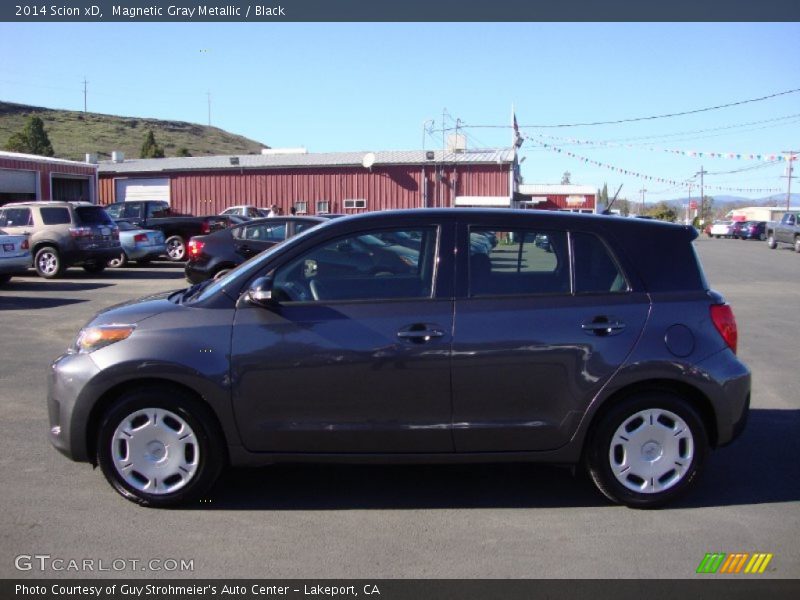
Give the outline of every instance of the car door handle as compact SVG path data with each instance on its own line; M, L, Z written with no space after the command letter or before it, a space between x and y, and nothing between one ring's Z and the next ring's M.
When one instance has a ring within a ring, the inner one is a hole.
M439 338L445 335L443 331L438 329L433 329L423 326L412 326L412 327L398 331L397 336L398 338L415 342L427 342L434 338Z
M626 327L625 323L618 320L612 320L606 317L595 317L591 322L584 322L581 326L584 331L588 334L601 336L614 335L621 333Z

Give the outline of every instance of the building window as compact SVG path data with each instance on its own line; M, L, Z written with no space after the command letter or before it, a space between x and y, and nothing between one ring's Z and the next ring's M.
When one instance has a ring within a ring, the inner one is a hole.
M322 214L329 213L329 203L326 199L322 201L316 201L316 214Z
M299 201L294 203L294 207L297 215L307 214L307 202L303 201Z
M366 208L366 199L344 199L344 209L361 209Z

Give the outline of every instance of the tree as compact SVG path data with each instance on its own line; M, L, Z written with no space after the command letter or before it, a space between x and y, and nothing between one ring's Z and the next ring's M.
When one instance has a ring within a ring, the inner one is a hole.
M44 128L44 123L39 117L31 116L26 123L22 131L14 134L9 138L6 144L5 149L9 151L33 154L44 156L54 156L54 150L47 134Z
M163 149L156 141L152 130L148 130L145 141L141 147L140 158L164 158L165 154Z
M678 218L678 214L676 210L664 201L662 201L646 210L647 215L660 220L671 222L675 222Z
M561 181L561 185L567 185L571 184L571 174L569 171L565 171L562 177Z
M177 154L178 157L190 157L192 156L188 149L186 147L182 147L178 149Z

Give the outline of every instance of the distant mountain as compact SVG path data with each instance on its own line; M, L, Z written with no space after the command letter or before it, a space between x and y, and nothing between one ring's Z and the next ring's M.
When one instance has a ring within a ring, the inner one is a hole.
M262 148L270 147L259 142L212 127L179 121L167 121L154 119L125 117L75 111L58 110L4 102L0 102L0 149L4 147L10 136L22 130L29 116L37 116L43 120L46 131L54 149L56 157L84 161L86 153L96 153L101 160L110 158L113 151L123 151L127 158L138 158L148 130L152 130L158 144L164 148L166 156L176 156L183 147L193 156L236 154L259 154Z

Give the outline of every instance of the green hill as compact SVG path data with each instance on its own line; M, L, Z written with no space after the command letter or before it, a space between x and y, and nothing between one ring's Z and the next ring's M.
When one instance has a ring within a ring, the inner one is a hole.
M84 161L86 153L96 153L100 160L110 159L112 151L123 151L127 158L138 158L148 130L153 130L157 142L164 148L166 156L177 156L180 149L185 147L192 156L239 154L258 154L266 145L216 128L186 122L126 117L76 111L58 110L4 102L0 102L0 150L4 147L10 136L22 130L29 116L37 116L43 120L46 131L58 158Z

